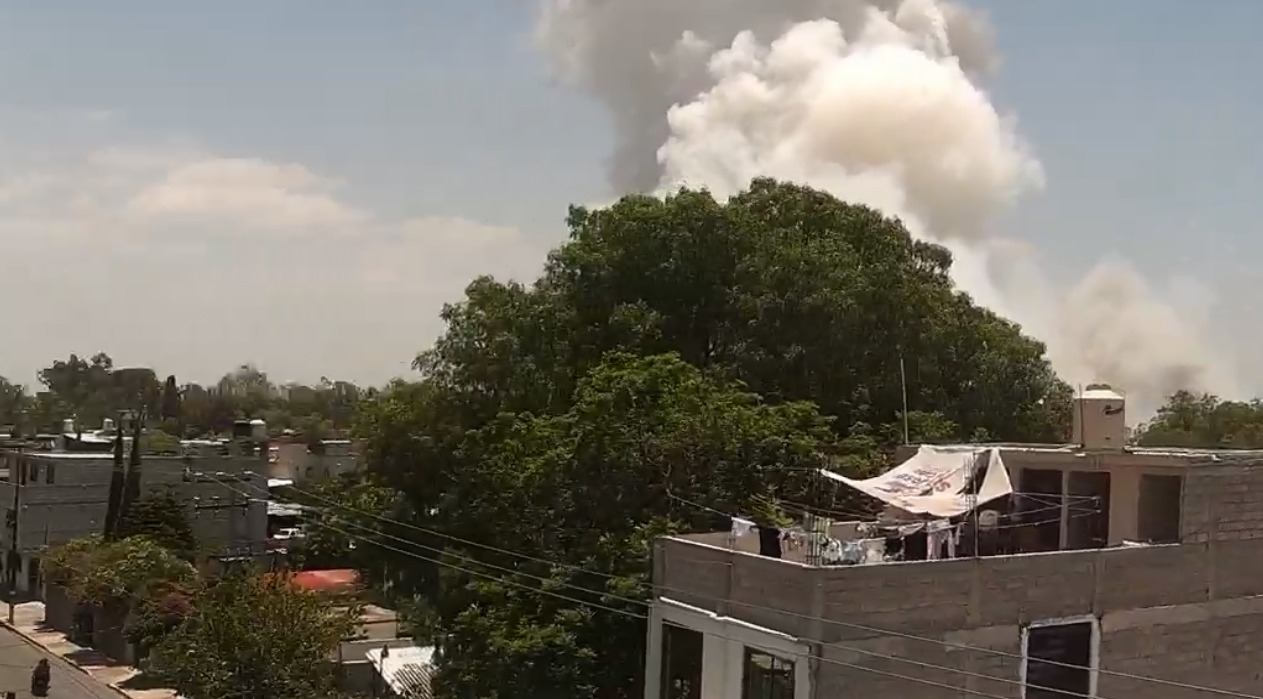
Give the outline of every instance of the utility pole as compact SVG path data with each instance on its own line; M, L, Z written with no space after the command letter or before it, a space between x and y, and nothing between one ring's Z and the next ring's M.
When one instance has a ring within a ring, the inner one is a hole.
M899 363L901 387L903 414L903 439L904 445L908 445L910 441L909 434L908 398L905 363L902 351L899 352Z
M8 623L12 626L15 622L15 599L17 591L17 563L20 548L18 539L19 533L18 520L20 509L20 496L21 488L24 484L19 484L19 475L25 475L25 465L21 463L22 448L19 444L9 453L16 455L9 463L9 482L13 486L14 496L12 506L12 514L8 523L10 536L11 546L10 550L6 552L6 569L8 581Z

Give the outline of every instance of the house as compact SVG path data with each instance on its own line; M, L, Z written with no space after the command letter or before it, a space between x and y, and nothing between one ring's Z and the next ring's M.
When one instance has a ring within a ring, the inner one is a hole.
M752 524L737 518L731 531L661 538L656 544L646 658L646 699L820 699L845 696L952 697L1083 697L1169 699L1214 695L1201 688L1263 696L1263 580L1256 563L1263 558L1263 452L1154 449L1127 446L1123 397L1100 385L1076 398L1074 445L965 445L907 449L904 464L874 479L852 480L823 471L821 477L881 500L887 508L880 518L838 522L809 517L801 534L746 535Z
M80 433L72 428L64 432L49 450L10 449L0 452L0 471L8 471L8 478L0 483L0 510L6 515L0 539L6 571L19 593L38 596L42 582L38 564L42 549L103 531L114 466L112 451L114 436L107 427L99 431ZM247 556L265 553L267 538L266 478L262 475L266 453L244 427L241 436L232 440L183 443L184 454L169 456L145 455L141 471L141 493L169 492L187 508L190 525L201 546L225 555Z
M269 447L269 476L281 479L289 479L298 484L330 479L360 471L363 466L363 446L359 440L341 439L323 439L316 442L309 442L296 438L283 436L273 440Z
M350 692L367 693L378 683L380 662L373 662L373 654L392 653L399 649L404 652L415 644L412 638L400 635L400 618L396 611L365 602L361 578L357 571L350 569L303 570L290 575L290 582L302 589L327 595L332 608L346 609L348 604L359 603L359 618L352 635L340 643L331 660L336 665L339 687Z

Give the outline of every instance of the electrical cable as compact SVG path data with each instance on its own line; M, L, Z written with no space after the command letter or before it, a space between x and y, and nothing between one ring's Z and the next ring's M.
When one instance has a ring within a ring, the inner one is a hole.
M496 581L530 591L552 596L567 601L585 605L639 619L645 619L646 615L640 615L605 605L572 597L498 577L494 575L471 570L439 559L429 558L414 552L406 551L363 536L358 536L338 527L322 522L312 522L318 526L337 532L350 539L366 542L398 553L480 577ZM340 524L347 525L369 531L376 535L401 541L413 546L437 550L407 539L395 536L346 520L339 520ZM507 569L500 568L512 574L533 578L548 584L560 582ZM604 594L603 596L643 606L649 606L644 601ZM578 588L594 594L603 594L598 591L585 588ZM489 567L496 567L471 559L464 559ZM242 491L235 492L251 497ZM232 490L237 489L224 485Z
M1084 699L1093 699L1088 695L1053 689L1010 678L1004 678L910 659L849 646L839 643L824 643L823 646L858 654L916 666L1000 683L1059 692L1067 696L1075 696ZM997 695L972 690L962 687L932 681L829 658L820 658L809 653L797 653L797 657L807 659L811 658L872 673L991 698L1000 699ZM433 563L438 563L433 559L386 545L374 539L355 535L322 522L315 522L317 526L332 529L352 539L382 547L421 560ZM378 535L414 544L409 540L396 537L363 525L343 521L341 522ZM626 614L636 619L647 619L643 616ZM590 604L583 601L562 597L583 604ZM736 640L727 635L720 634L728 640ZM498 578L497 582L510 582ZM1095 699L1106 699L1097 695ZM615 610L593 605L611 611Z
M1025 662L1030 659L1022 655L999 650L976 647L923 636L874 627L799 614L776 608L701 595L689 590L650 584L657 590L680 592L712 601L809 620L879 635L889 636L933 644L948 648L1014 659ZM421 532L499 553L579 571L598 576L612 578L618 577L572 565L548 560L462 539L429 529L370 513L357 510L318 495L290 486L295 491L335 505L345 510ZM1240 699L1263 699L1260 696L1152 677L1102 669L1095 669L1098 674L1208 693ZM1048 660L1037 660L1042 664L1073 669L1083 669L1078 665ZM992 678L998 681L1005 681L1000 678ZM718 513L711 508L703 508Z

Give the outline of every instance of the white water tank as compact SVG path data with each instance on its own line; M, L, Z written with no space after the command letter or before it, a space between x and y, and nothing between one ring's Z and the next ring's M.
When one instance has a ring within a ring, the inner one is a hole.
M67 418L62 421L62 434L76 434L75 422L72 418Z
M268 437L266 422L264 420L256 418L250 421L250 431L251 437L254 441L261 442L266 441Z
M1115 391L1107 384L1091 384L1074 400L1073 419L1073 442L1087 449L1120 449L1125 446L1128 432L1126 423L1125 400L1123 396Z
M116 425L114 420L110 418L105 418L103 421L102 431L108 433L112 433L115 431Z

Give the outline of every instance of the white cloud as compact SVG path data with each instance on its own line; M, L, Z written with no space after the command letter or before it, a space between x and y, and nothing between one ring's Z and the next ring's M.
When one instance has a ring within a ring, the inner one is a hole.
M148 217L186 221L223 221L258 225L277 230L307 230L352 225L363 219L361 214L334 197L334 183L319 177L298 164L278 164L251 158L209 158L183 164L170 170L161 180L146 187L127 203L129 212Z
M7 299L6 326L21 335L0 358L0 375L29 382L35 370L61 355L107 351L122 363L148 364L193 380L211 380L242 361L255 361L286 379L306 380L329 374L375 383L407 372L411 358L443 329L437 313L444 302L458 300L466 283L481 273L530 279L540 270L552 240L531 239L520 230L457 217L387 218L362 209L343 197L340 183L295 163L225 157L183 144L101 148L61 162L0 160L0 258L21 261L0 278L0 295Z

